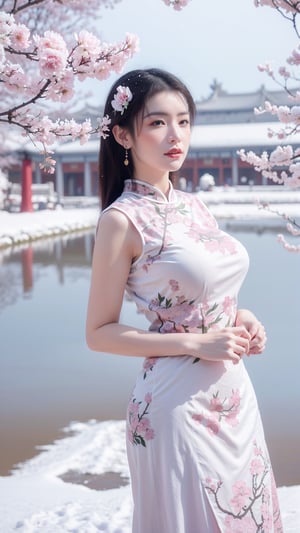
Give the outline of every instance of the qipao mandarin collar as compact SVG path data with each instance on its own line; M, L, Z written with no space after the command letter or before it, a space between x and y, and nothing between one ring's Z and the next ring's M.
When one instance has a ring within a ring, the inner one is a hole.
M172 203L176 200L175 196L175 192L172 184L169 180L169 191L167 196L158 188L146 182L140 180L130 179L126 179L124 182L124 187L123 192L131 192L139 196L143 197L147 197L147 199L162 203Z

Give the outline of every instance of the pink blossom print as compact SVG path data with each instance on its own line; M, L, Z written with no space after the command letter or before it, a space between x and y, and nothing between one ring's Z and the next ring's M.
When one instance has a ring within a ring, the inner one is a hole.
M234 241L231 237L221 234L223 233L219 233L214 236L210 236L209 240L205 240L204 245L207 250L213 253L215 252L219 252L223 254L236 254L236 246Z
M196 332L200 329L202 333L207 333L210 328L215 329L219 327L218 323L222 322L225 327L231 326L235 323L236 307L236 301L228 296L220 303L215 302L210 304L206 301L196 306L194 299L188 299L181 291L179 282L173 278L168 281L171 292L169 298L159 292L156 297L151 300L148 306L149 310L155 312L157 316L157 320L152 324L153 328L163 333L180 332Z
M194 304L194 300L188 300L182 295L175 296L174 298L168 298L159 293L158 293L156 298L150 301L149 306L149 310L155 312L157 316L158 331L163 333L180 332L188 332L190 328L197 328L201 327L201 317L199 320L199 315L197 307ZM176 281L172 280L173 288ZM176 286L176 291L180 288Z
M146 393L143 401L137 401L135 397L131 401L128 407L128 427L127 429L129 442L135 445L141 445L146 448L146 441L153 439L155 435L152 427L151 426L150 420L147 416L149 413L148 409L152 401L152 397L151 393Z
M152 371L155 364L156 364L157 360L157 358L153 357L149 358L145 358L143 365L144 374L144 378L145 380L148 374L148 373Z
M196 242L202 242L206 250L212 253L218 252L224 255L227 254L234 254L237 252L235 240L230 236L219 230L213 217L209 213L208 216L201 220L201 223L187 220L185 224L189 227L186 232L187 237L188 237Z
M273 500L268 488L271 476L271 482L273 479L273 475L268 456L265 455L255 442L253 444L253 457L249 465L248 480L236 480L232 486L232 494L227 507L222 501L222 490L224 484L222 480L215 481L210 478L206 478L206 487L216 506L224 515L224 533L283 533L283 532L275 486L273 493L275 496Z
M241 401L239 389L237 389L232 391L232 393L229 398L225 398L221 399L218 392L215 393L210 400L209 405L209 412L195 413L192 416L193 420L200 423L205 426L212 435L218 434L221 426L221 422L224 421L231 427L238 425L238 415L240 411L240 405Z
M232 315L234 311L234 315L236 311L236 303L234 299L228 296L227 295L224 299L222 304L223 308L223 312L228 316L232 316Z

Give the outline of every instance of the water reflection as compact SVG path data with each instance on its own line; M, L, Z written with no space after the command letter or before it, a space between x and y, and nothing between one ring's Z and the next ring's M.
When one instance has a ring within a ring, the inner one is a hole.
M16 304L17 300L22 297L30 297L34 288L34 284L43 274L43 269L52 265L56 268L58 283L63 285L65 281L66 272L75 279L83 276L91 264L94 238L94 234L89 231L80 233L75 236L67 236L37 241L29 245L25 244L0 250L0 309L10 305ZM22 286L20 283L20 277L22 281Z
M46 445L62 435L60 430L74 420L86 421L91 418L102 420L124 418L127 402L136 374L141 364L141 359L93 353L85 345L84 329L94 235L90 231L79 235L38 241L29 246L21 246L0 251L0 339L0 394L1 460L0 475L7 475L14 464L33 456L37 445ZM277 244L275 233L270 231L259 234L234 227L230 230L245 244L250 256L250 270L240 295L240 307L249 307L261 318L267 330L269 339L267 350L263 357L250 358L246 363L254 383L264 421L266 434L279 485L300 483L298 452L300 444L300 427L297 423L300 398L298 379L300 372L299 348L300 334L299 328L300 314L298 291L300 257L286 252ZM132 303L125 300L122 311L121 321L143 328L148 327L145 318L137 314Z

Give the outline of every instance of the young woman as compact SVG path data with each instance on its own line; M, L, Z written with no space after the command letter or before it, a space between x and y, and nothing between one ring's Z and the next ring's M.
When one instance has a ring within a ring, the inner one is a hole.
M109 93L104 112L111 119L109 136L101 140L100 157L100 186L103 210L99 222L94 251L87 319L87 344L93 350L145 358L128 406L127 421L127 446L134 502L133 533L187 533L282 532L276 489L254 391L242 360L243 356L262 352L266 341L264 327L249 310L237 310L237 296L248 267L248 254L239 242L219 229L217 223L198 196L176 190L172 186L172 174L179 170L187 154L195 108L192 97L183 83L171 74L157 69L131 71L116 82ZM149 331L144 331L118 322L125 289L150 322Z

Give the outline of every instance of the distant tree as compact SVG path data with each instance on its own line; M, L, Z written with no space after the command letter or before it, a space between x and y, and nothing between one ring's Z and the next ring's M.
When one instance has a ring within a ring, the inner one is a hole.
M276 183L285 185L294 188L300 187L300 148L294 148L288 143L288 139L292 136L300 133L300 89L299 85L300 77L299 69L300 63L300 44L291 53L286 61L286 65L279 66L275 72L273 64L263 64L258 67L260 71L264 72L284 89L288 93L291 104L283 106L274 105L266 101L263 108L259 108L254 111L258 114L269 113L276 116L281 124L279 129L270 129L268 133L269 137L275 137L281 141L287 140L287 144L280 144L271 153L263 152L260 156L251 151L240 150L239 154L242 160L254 166L264 176ZM267 6L276 10L286 19L290 21L298 38L300 38L299 31L297 27L298 18L300 11L300 0L254 0L256 7ZM287 230L294 236L300 236L300 223L286 215L281 214L287 221ZM300 245L295 245L287 242L283 235L278 235L279 240L288 251L300 252ZM272 211L271 207L265 204L263 207Z

